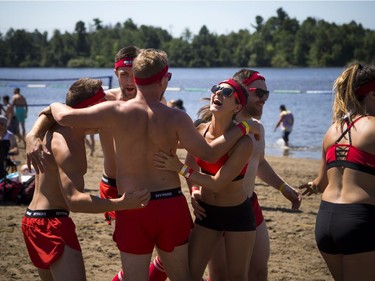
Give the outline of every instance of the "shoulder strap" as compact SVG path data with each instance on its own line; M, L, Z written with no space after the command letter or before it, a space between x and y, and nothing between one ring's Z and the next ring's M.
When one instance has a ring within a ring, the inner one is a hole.
M337 139L335 143L338 144L343 137L348 133L349 138L349 142L350 146L352 144L351 137L351 129L357 121L358 121L362 118L366 116L364 115L359 117L352 122L350 123L349 117L347 116L345 117L345 121L347 125L347 127L343 132L339 138Z

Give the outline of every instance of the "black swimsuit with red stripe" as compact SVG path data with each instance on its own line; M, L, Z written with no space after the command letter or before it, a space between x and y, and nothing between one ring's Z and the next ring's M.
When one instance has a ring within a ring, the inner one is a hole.
M351 169L357 170L374 175L375 175L375 155L362 150L357 148L352 145L351 134L351 129L355 123L365 116L361 116L355 120L351 124L347 119L347 128L338 139L335 144L329 147L326 152L326 158L327 168L338 167L347 167ZM346 134L348 134L349 144L341 144L339 143Z

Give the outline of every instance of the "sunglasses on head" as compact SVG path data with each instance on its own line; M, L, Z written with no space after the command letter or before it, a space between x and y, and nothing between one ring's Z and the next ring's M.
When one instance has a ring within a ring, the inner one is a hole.
M216 93L217 91L221 91L222 95L228 97L232 96L232 95L234 92L235 91L231 88L226 88L216 84L212 86L211 91L212 93Z
M266 97L267 100L269 96L269 92L270 91L259 88L249 88L248 90L251 92L255 92L256 96L260 99L264 98L263 97L263 96L267 96Z
M167 72L165 76L167 76L168 80L169 81L170 81L172 77L172 73L171 72Z

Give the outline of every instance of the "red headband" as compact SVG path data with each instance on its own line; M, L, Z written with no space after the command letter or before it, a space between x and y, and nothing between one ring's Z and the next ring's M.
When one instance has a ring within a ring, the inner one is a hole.
M105 94L102 87L100 87L100 88L94 95L89 98L88 98L72 107L77 109L80 108L84 108L89 106L94 105L105 100L102 99L105 97Z
M355 91L355 95L358 97L366 96L368 93L374 90L375 90L375 80L373 80L361 86Z
M257 80L264 80L265 82L265 77L259 74L261 73L257 72L254 72L253 74L241 82L247 86L251 84L253 82Z
M246 104L246 98L245 94L242 89L236 81L232 79L228 79L221 82L218 84L220 85L224 83L228 84L233 87L237 95L236 94L237 99L242 106L243 108Z
M138 78L134 76L134 80L137 85L148 85L153 83L159 80L164 77L168 70L168 65L166 65L163 70L149 77L145 78Z
M125 58L121 59L119 61L115 62L115 68L116 70L121 67L132 67L133 63L133 58Z

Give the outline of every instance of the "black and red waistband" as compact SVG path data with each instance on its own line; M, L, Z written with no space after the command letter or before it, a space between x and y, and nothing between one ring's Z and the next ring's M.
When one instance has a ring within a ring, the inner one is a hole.
M110 186L114 187L118 186L116 184L116 179L111 178L105 175L102 175L102 177L101 181L106 184Z
M64 217L68 217L69 215L69 211L62 209L41 210L33 210L27 209L25 213L26 218L27 217L36 218L47 218Z
M155 200L171 198L184 195L183 194L183 193L180 186L177 188L153 192L149 193L151 194L151 199L149 200Z

